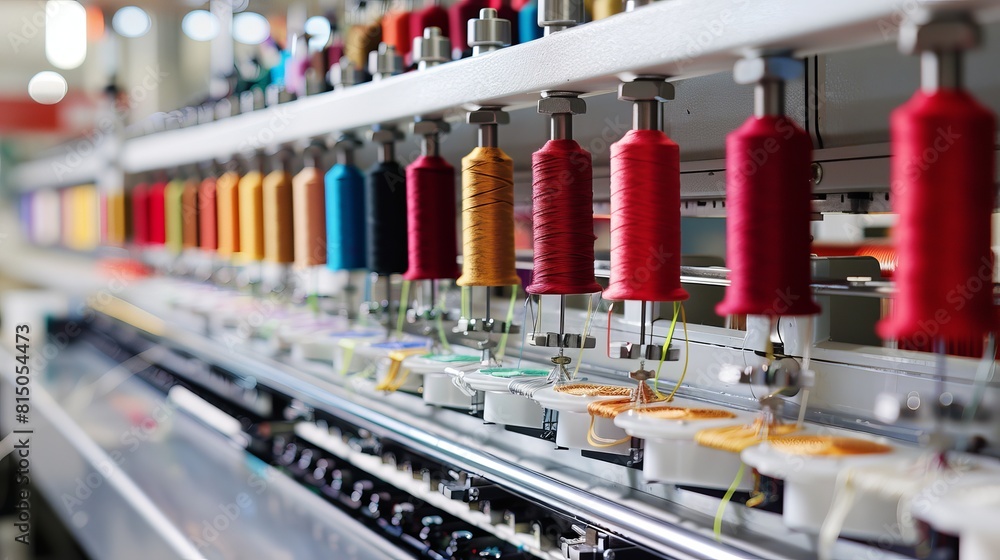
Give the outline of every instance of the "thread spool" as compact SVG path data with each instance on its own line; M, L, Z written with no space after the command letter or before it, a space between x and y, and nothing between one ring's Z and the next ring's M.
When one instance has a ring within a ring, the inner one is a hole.
M604 19L624 11L623 1L619 0L593 0L590 8L593 22Z
M199 222L199 245L202 250L213 252L218 249L217 180L214 176L208 175L201 183L198 190Z
M408 264L406 189L406 171L394 158L394 143L400 136L398 132L388 129L381 129L373 133L373 140L381 144L378 162L369 169L365 192L365 200L367 251L366 261L368 270L380 274L400 274L406 272Z
M368 53L377 49L379 44L382 40L382 29L380 23L377 22L366 25L356 25L349 28L347 33L347 37L344 44L344 53L356 69L362 69L367 67L368 57Z
M993 258L990 245L991 213L995 205L993 188L995 116L965 91L942 89L933 92L919 91L905 104L893 112L891 119L891 198L900 219L892 231L899 260L894 275L897 291L891 316L878 324L878 333L885 338L937 338L948 341L982 337L996 327L995 308L992 299Z
M412 37L410 33L411 21L411 12L400 9L395 9L386 13L382 19L382 42L392 45L400 55L405 57L410 51L412 44Z
M325 177L327 212L327 266L332 270L353 270L366 268L365 180L361 172L353 163L353 150L359 143L351 137L343 137L335 147L338 151L338 162L327 173Z
M121 190L111 192L106 195L106 241L107 245L118 247L124 245L126 234L125 192Z
M245 260L254 261L261 261L264 257L263 175L260 171L254 170L246 173L238 180L239 200L240 254Z
M463 259L462 274L457 282L461 286L506 286L520 283L516 272L514 242L513 175L513 161L498 147L477 147L462 160L462 215Z
M611 147L611 269L609 286L602 296L608 300L680 301L688 299L688 294L680 285L680 216L679 147L660 130L642 129L629 131Z
M138 246L149 244L148 195L149 188L145 183L141 183L132 188L131 204L132 220L132 243Z
M199 188L200 184L198 180L193 178L188 178L185 182L181 200L182 212L182 246L186 249L199 247Z
M182 201L185 184L183 179L176 178L167 183L164 194L165 200L165 219L166 245L169 250L174 253L180 253L183 246L183 218Z
M529 293L545 295L554 294L561 295L600 292L601 288L594 278L594 250L592 166L590 154L572 139L553 139L532 155L532 211L534 267L531 285L526 288Z
M531 0L525 3L518 13L518 29L519 37L522 42L526 42L537 39L542 37L544 33L543 29L538 24L538 0Z
M265 177L262 183L264 247L264 260L274 263L285 264L294 262L293 194L291 173L287 170L287 155L278 155L282 168L274 170Z
M241 233L239 192L240 174L233 169L222 174L216 182L217 230L217 253L223 257L233 257L239 253L241 249L240 241Z
M153 245L164 245L166 241L165 208L165 196L166 182L155 182L149 189L147 193L148 240L148 244Z
M716 308L720 315L748 314L761 315L805 315L818 313L820 309L813 299L810 286L811 142L807 133L784 115L752 116L727 137L727 265L730 270L730 283L724 299Z
M327 246L326 201L323 171L317 166L319 156L313 153L313 161L307 162L307 166L293 178L294 247L295 263L298 267L310 267L327 263Z
M424 136L423 154L406 168L408 268L403 279L412 280L455 279L461 274L457 262L455 170L446 160L438 155L437 134L449 130L445 122L421 121L414 126L415 133L427 132Z

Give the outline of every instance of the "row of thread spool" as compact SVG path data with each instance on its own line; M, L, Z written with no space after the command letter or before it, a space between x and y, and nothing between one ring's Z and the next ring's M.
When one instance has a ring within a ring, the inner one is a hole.
M929 14L925 21L913 22L914 32L904 37L909 50L935 55L925 58L923 89L892 118L894 166L908 154L919 154L936 139L925 132L942 122L964 127L959 148L942 153L934 172L914 177L906 167L894 170L894 201L901 214L901 227L896 229L899 254L897 318L886 322L882 332L889 338L905 338L923 331L928 321L939 323L940 309L950 310L948 285L978 277L981 267L993 268L989 248L989 224L992 196L993 163L990 150L994 118L962 89L960 81L943 69L957 69L957 63L943 64L941 60L959 60L961 52L978 42L978 28L965 14ZM744 297L735 305L729 295L720 312L774 315L817 312L808 293L808 273L801 261L808 253L808 230L787 216L808 216L808 191L793 185L809 181L790 173L810 160L808 141L799 139L793 149L782 150L782 161L787 155L794 165L769 167L752 174L741 172L742 155L753 150L745 144L765 141L786 122L780 109L763 104L754 119L730 138L729 200L745 202L730 205L730 262L734 285L728 294L739 293L741 281L752 287L742 289ZM973 302L951 312L946 323L937 325L944 341L974 339L995 328L996 316L992 290L982 288L969 296ZM153 183L145 203L151 230L147 242L184 246L184 227L168 229L167 211L183 205L185 190L174 184ZM743 72L755 75L761 99L782 80L788 62L771 57L747 64ZM606 298L663 301L682 298L667 266L656 276L671 293L615 290L615 277ZM963 188L952 192L948 206L935 205L934 186L956 183L948 174L961 174ZM799 309L774 310L774 294L788 293L791 286L793 299L806 307ZM657 212L642 220L625 219L627 223L664 223L675 207L668 201L666 213ZM643 155L621 158L620 172L628 176L640 167ZM765 279L746 270L768 261L765 271L786 271L790 276ZM936 240L917 243L936 220L956 225L936 232ZM109 196L106 222L115 225L123 201ZM613 246L612 265L631 262L623 249L635 242ZM255 258L265 258L257 229L247 242ZM643 107L663 96L656 92L648 99L637 99L636 123L642 122ZM219 244L224 237L222 213L218 213L216 250L236 252ZM920 33L935 28L974 30L961 35ZM656 239L671 244L679 239L679 231L661 231ZM625 265L618 277L633 275L638 268L634 263ZM779 201L788 208L759 207L761 200ZM252 215L263 214L263 203L249 208ZM642 181L628 179L621 182L629 190ZM543 248L535 258L543 260L554 252ZM750 296L759 296L753 305L743 305ZM672 168L655 176L676 176ZM770 196L756 189L779 189ZM647 213L657 204L636 207ZM776 172L774 181L759 179ZM675 189L672 185L662 193L673 195ZM500 20L491 13L481 20ZM119 240L123 237L117 233L105 237ZM789 236L792 221L798 229ZM390 272L403 272L398 265ZM761 219L774 213L776 219ZM161 235L158 220L164 221ZM83 246L92 242L73 241ZM774 243L759 242L766 237ZM290 183L283 178L278 186Z

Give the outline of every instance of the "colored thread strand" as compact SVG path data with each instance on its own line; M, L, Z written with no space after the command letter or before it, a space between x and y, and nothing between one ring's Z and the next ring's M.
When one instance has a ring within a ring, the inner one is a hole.
M196 179L190 178L185 181L182 196L181 204L182 226L182 246L186 249L199 247L199 183Z
M892 231L899 259L894 276L897 291L891 316L878 325L878 333L885 338L911 338L918 343L934 338L950 342L970 338L980 340L997 326L996 310L992 300L993 256L990 248L992 211L995 206L994 191L995 163L993 149L996 127L995 115L966 92L958 90L941 90L933 92L919 91L906 103L894 111L891 118L891 199L900 219Z
M241 229L239 191L240 175L234 171L228 171L220 176L216 183L218 240L218 255L225 257L232 257L239 253L241 248L240 241Z
M264 257L263 175L258 171L250 171L240 178L238 187L239 197L240 254L246 261L261 261Z
M550 141L532 155L532 213L534 266L531 285L526 288L528 293L561 295L599 292L601 288L594 278L594 246L592 165L590 153L581 148L577 142L563 139Z
M205 178L200 185L198 195L199 215L199 244L202 250L209 251L216 251L218 247L217 194L217 178L209 176Z
M395 333L397 337L401 337L402 335L406 317L406 313L409 308L409 295L411 284L409 280L404 280L401 288L401 292L399 302L399 309L397 315L397 321Z
M408 268L403 277L407 280L456 279L460 273L457 258L455 171L449 163L439 156L420 156L406 168L407 241L408 249Z
M518 293L518 285L514 283L511 287L512 291L507 313L505 317L505 326L499 342L496 354L497 360L501 362L504 356L510 332L510 326L513 321Z
M275 170L268 174L262 182L264 247L264 260L274 263L286 264L294 262L294 238L292 176L287 171Z
M408 265L406 182L406 172L397 161L378 162L370 169L365 191L365 197L367 252L367 267L370 271L380 274L400 274L406 272Z
M458 281L459 286L495 286L516 285L520 283L516 272L514 247L513 162L499 147L478 147L462 160L462 172L463 192L462 205L463 261L462 274Z
M724 513L734 494L744 474L746 465L742 463L737 471L736 476L724 495L719 505L714 519L713 528L713 534L716 541L721 542L721 533Z
M670 301L686 300L689 294L680 286L680 182L678 146L659 130L631 130L611 147L611 270L609 286L602 297L611 300Z
M730 281L724 300L716 308L720 315L746 314L765 315L809 315L821 311L812 296L810 263L811 169L812 146L808 134L785 116L752 117L726 137L727 218L727 263Z
M365 268L366 234L365 215L365 182L361 171L354 165L336 164L325 175L327 214L326 220L327 234L327 266L332 270L355 270Z
M307 167L297 174L293 180L294 250L295 262L298 267L310 267L327 263L326 200L323 174L317 167Z

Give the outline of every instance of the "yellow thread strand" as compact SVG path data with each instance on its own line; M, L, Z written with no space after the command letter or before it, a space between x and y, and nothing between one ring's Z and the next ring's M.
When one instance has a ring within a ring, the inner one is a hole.
M774 438L794 432L796 426L783 424L767 426L762 419L758 419L751 425L726 426L702 430L695 434L694 441L700 445L711 448L735 453L739 453L747 448L760 443L766 439L773 441Z
M516 285L520 283L516 272L514 242L514 216L513 161L498 147L478 147L462 160L462 182L463 186L462 205L463 270L457 284L463 286L499 286Z
M240 252L239 188L240 175L234 171L228 171L220 176L216 182L217 210L217 227L218 231L217 246L217 253L223 257L232 257Z
M409 301L410 281L404 279L402 286L401 291L399 308L396 327L396 336L398 337L402 335L404 325ZM389 281L388 277L386 280Z
M340 375L347 375L353 358L353 354L357 343L357 341L352 339L342 339L338 341L338 345L343 349L342 360L342 364L340 370Z
M686 376L686 373L688 368L690 352L689 351L689 339L687 327L685 310L683 305L681 302L680 307L681 320L683 328L685 341L684 363L681 374L674 388L666 398L667 401L671 401L679 389Z
M239 192L240 238L240 255L247 260L254 261L259 261L264 258L263 205L263 175L257 171L251 171L240 178L238 188Z
M591 446L599 448L608 448L620 445L630 441L632 439L627 436L618 440L612 440L598 436L595 431L595 416L591 414L587 437L587 441Z
M505 318L505 326L498 345L498 349L496 355L498 361L502 361L506 348L507 343L509 336L510 326L513 320L514 313L518 292L518 285L514 284L512 287L512 293L508 308L507 314Z
M666 339L661 351L661 357L655 373L653 387L654 391L658 396L660 393L658 388L658 384L661 370L666 360L673 337L680 309L679 302L673 302L673 315Z
M292 176L288 172L281 170L275 170L268 174L262 181L264 257L267 262L285 264L294 262L294 241Z
M461 288L461 314L463 318L471 318L470 299L470 294L471 288L463 286Z
M445 310L446 298L446 294L442 293L436 306L437 311L435 321L437 331L440 341L442 350L446 353L451 353L451 348L444 329L442 316Z
M558 385L553 387L554 391L576 396L630 396L633 390L631 387L606 385L591 383L572 383L574 384Z
M399 390L404 385L410 374L409 368L403 368L402 365L406 358L415 355L419 355L425 353L426 349L422 348L414 349L396 350L389 353L390 364L385 377L380 382L376 384L375 389L379 391L390 392L394 392Z
M732 498L744 474L745 468L745 464L741 464L737 472L736 476L721 501L718 508L714 521L713 530L714 536L717 541L721 542L721 534L723 517L725 510Z

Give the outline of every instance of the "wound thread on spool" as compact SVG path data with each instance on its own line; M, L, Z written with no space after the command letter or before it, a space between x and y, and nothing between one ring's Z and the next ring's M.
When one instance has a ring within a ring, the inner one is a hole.
M380 274L403 274L408 268L406 185L406 171L395 159L394 144L402 135L394 129L383 128L373 132L372 140L381 144L378 162L369 170L365 193L367 253L367 268L372 272Z
M167 183L165 191L165 213L166 245L169 250L174 253L180 253L183 247L183 216L182 201L185 184L183 179L176 178Z
M182 227L182 247L186 249L199 247L199 180L192 178L188 178L184 184L181 203Z
M199 218L199 245L202 250L213 252L218 249L217 184L217 179L210 175L204 179L199 186L198 192Z
M585 103L570 92L548 92L538 104L539 112L552 114L552 139L532 155L532 197L533 265L532 283L526 289L529 293L539 295L562 295L600 292L601 287L594 278L594 248L592 160L590 154L572 139L572 115L584 113L586 109Z
M354 270L366 268L365 180L361 172L353 163L353 149L359 145L358 141L350 136L344 136L335 145L338 155L338 162L325 175L327 214L326 222L327 230L327 266L332 270Z
M106 194L106 237L105 241L107 245L119 247L123 245L125 241L126 230L125 207L125 193L121 190ZM26 215L30 217L30 210Z
M680 286L680 214L679 147L659 130L631 130L611 147L611 269L609 286L602 295L607 300L680 301L688 299L688 293Z
M294 246L295 264L299 267L308 267L327 264L326 202L323 171L314 165L306 167L295 176L293 180Z
M148 196L148 186L144 183L139 183L132 189L131 200L132 224L132 243L138 246L142 246L149 243Z
M432 1L429 5L412 13L410 19L410 24L409 34L411 45L415 38L423 36L425 28L438 28L440 34L446 37L450 37L450 20L448 12L435 1ZM450 57L450 52L446 54Z
M518 284L519 279L516 273L514 241L513 175L513 162L499 147L477 147L462 160L462 215L463 259L462 274L456 283L461 286L502 286Z
M348 29L347 36L344 46L344 55L348 58L355 68L362 69L367 67L369 52L377 50L379 44L382 40L382 28L379 22L375 22L367 25L354 25Z
M294 257L293 204L292 181L291 174L285 169L276 169L265 177L262 184L263 201L264 261L282 264L293 263Z
M239 185L241 177L237 171L231 170L221 174L216 183L218 239L217 251L220 256L227 257L232 257L238 254L241 249L240 241L241 229L239 193Z
M396 52L405 57L410 52L413 37L410 33L411 21L411 12L401 9L393 9L384 15L382 19L382 42L391 45L395 48Z
M259 170L251 170L240 178L238 187L239 197L240 254L246 261L259 261L264 258L263 175Z
M156 182L149 189L147 195L148 241L149 245L164 245L166 241L165 208L165 196L166 182Z
M405 280L455 279L461 274L457 263L456 204L455 169L438 154L438 134L449 130L448 124L440 121L426 120L415 123L413 133L423 135L422 155L406 168L408 268L404 276Z
M747 314L775 316L782 315L811 315L821 310L812 297L810 256L811 176L812 146L809 135L784 114L784 81L801 73L800 61L782 57L742 60L733 71L737 82L756 84L755 114L727 136L726 148L727 212L727 263L730 282L724 299L715 310L721 315Z

